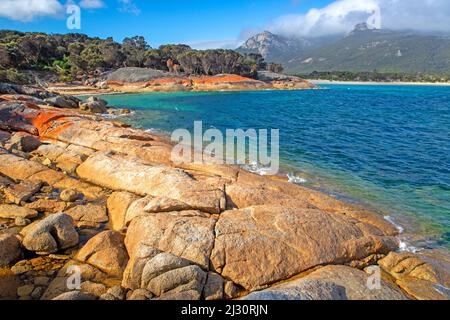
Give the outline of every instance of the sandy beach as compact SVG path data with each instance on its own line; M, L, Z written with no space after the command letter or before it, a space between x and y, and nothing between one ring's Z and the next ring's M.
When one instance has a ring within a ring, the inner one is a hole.
M353 81L340 81L320 80L307 80L316 85L336 84L339 85L381 85L404 86L450 86L450 82L441 83L421 82L375 82Z

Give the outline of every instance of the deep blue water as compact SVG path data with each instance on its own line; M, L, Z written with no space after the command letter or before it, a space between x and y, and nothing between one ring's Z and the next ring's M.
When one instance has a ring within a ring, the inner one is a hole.
M168 133L177 128L192 128L194 120L202 120L205 128L214 127L222 130L240 128L280 128L280 151L283 164L296 175L306 179L305 185L375 208L390 216L408 232L430 236L437 243L448 247L450 231L450 87L380 86L328 85L326 90L237 92L197 93L158 93L103 96L111 105L131 108L137 112L123 120L147 129L154 128Z

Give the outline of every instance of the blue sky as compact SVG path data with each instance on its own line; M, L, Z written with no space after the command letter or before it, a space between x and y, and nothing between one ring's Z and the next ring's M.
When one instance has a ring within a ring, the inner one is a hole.
M151 45L155 47L165 43L187 43L199 48L210 47L232 47L259 31L267 29L280 34L294 36L313 36L349 31L353 25L366 19L374 7L381 7L384 25L390 28L406 29L413 28L446 31L450 30L450 0L431 0L424 6L422 0L226 0L69 0L82 7L81 33L104 38L110 36L119 41L128 36L143 35ZM12 29L24 31L41 31L49 33L63 33L72 32L66 28L65 7L67 0L0 0L0 29Z
M122 10L122 4L115 0L105 0L103 8L89 9L82 9L82 23L80 32L93 36L106 37L111 36L120 41L125 37L139 34L144 36L154 46L164 43L199 43L213 41L231 41L237 39L248 30L262 29L275 18L284 14L306 12L313 4L325 4L332 1L315 1L275 0L226 0L134 0L134 6L139 10ZM30 21L16 21L6 18L0 18L0 29L12 29L24 31L41 31L51 33L68 33L65 22L65 17L60 15L59 17L47 16L37 17Z

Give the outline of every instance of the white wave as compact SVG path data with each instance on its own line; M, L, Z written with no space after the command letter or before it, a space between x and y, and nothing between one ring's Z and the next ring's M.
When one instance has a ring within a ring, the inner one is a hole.
M396 227L400 234L402 234L404 232L404 228L395 222L394 219L390 216L384 216L385 221L386 220Z
M151 128L143 130L148 133L157 133L158 131L158 130L154 128Z
M298 184L303 184L307 182L307 179L297 176L296 176L293 174L289 173L288 175L287 173L288 181L289 183Z
M406 241L400 240L399 249L400 252L405 252L416 253L420 250L419 249L407 243Z
M247 171L258 174L262 176L269 175L267 174L271 173L271 169L266 167L263 167L259 165L255 162L251 162L253 163L243 165L242 168Z

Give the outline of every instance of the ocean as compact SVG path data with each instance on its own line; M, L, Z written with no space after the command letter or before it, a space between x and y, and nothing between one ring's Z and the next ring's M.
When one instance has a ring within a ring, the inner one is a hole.
M291 182L320 190L347 201L363 205L378 211L397 225L404 239L404 248L450 248L450 87L419 86L325 85L323 89L292 91L152 93L102 96L113 106L131 108L134 114L119 119L136 127L168 133L179 128L193 129L194 121L203 121L204 128L231 129L280 129L280 154L283 170L288 173Z

